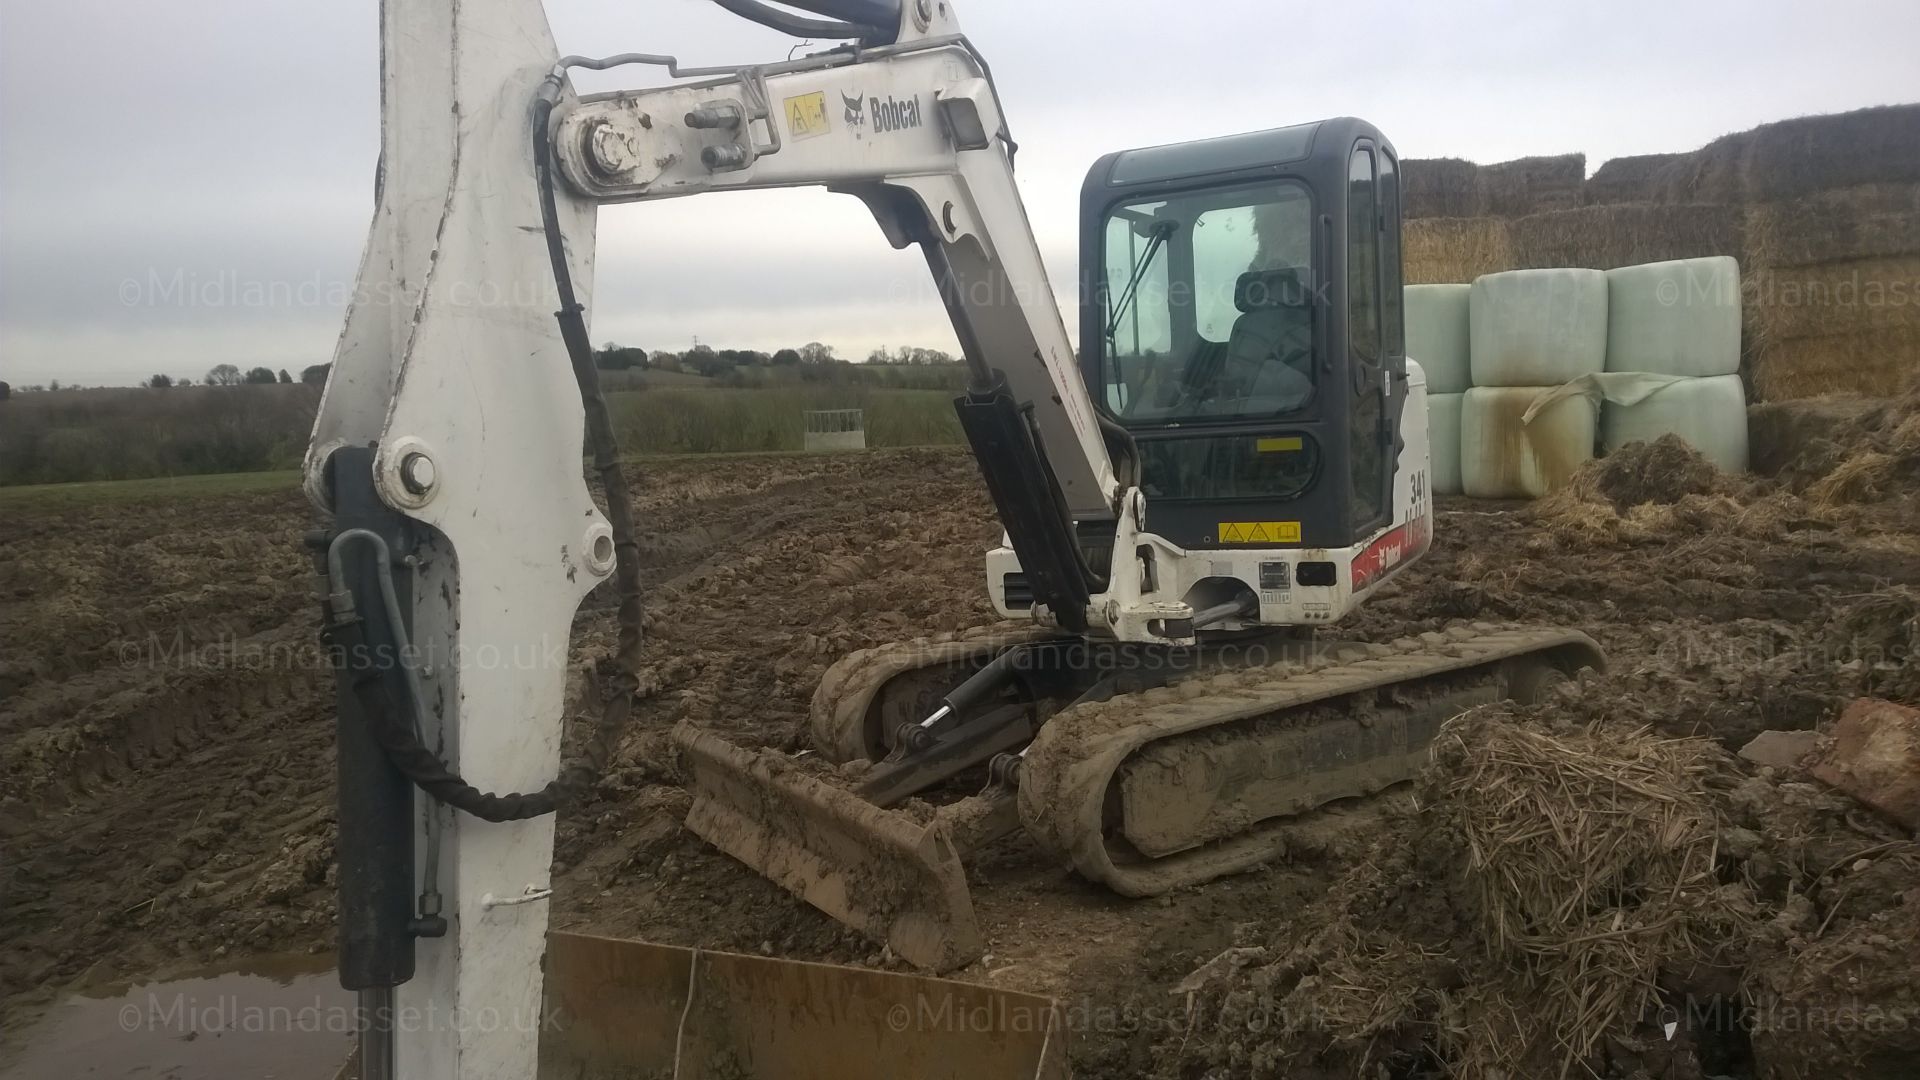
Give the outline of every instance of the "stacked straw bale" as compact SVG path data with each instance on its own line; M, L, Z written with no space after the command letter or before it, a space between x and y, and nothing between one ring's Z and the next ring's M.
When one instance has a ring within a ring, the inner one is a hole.
M1570 266L1600 269L1713 255L1732 255L1742 263L1744 375L1758 398L1778 400L1841 391L1891 395L1920 369L1920 105L1899 105L1787 120L1722 137L1693 152L1614 158L1578 184L1571 179L1580 155L1525 159L1486 167L1454 159L1406 161L1406 280L1410 283L1469 282L1481 274L1505 270Z

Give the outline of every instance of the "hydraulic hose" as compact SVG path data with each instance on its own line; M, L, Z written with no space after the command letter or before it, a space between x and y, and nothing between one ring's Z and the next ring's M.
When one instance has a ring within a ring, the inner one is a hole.
M811 19L761 3L757 0L713 0L716 4L735 14L788 35L805 38L840 39L858 39L878 44L891 42L897 33L898 19L897 6L890 22L883 24L877 21L884 4L863 3L845 3L841 5L850 9L873 8L876 21L871 23L837 19ZM829 4L805 5L796 6L833 7ZM856 9L852 14L867 14Z
M639 664L642 613L637 532L615 433L593 360L584 315L573 286L560 227L552 173L549 122L561 85L557 74L543 83L534 108L532 141L546 243L560 303L556 316L581 400L596 472L601 481L616 552L617 638L607 701L582 757L563 766L560 775L538 792L499 794L480 791L455 772L423 743L416 716L425 706L414 670L402 659L410 700L403 709L393 700L385 670L371 660L364 623L343 591L341 562L333 557L334 598L326 637L348 672L350 686L369 717L373 735L396 768L433 799L489 822L520 820L546 815L577 796L603 774L640 691ZM389 567L381 550L382 603L404 657L410 645L393 596Z

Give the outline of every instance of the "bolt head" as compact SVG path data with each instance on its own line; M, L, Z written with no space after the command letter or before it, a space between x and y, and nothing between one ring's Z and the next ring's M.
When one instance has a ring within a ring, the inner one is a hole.
M425 494L433 487L437 480L437 468L432 460L424 454L416 452L408 455L403 461L401 471L401 478L404 485L415 494Z
M637 166L639 161L638 147L633 137L618 125L604 118L597 118L588 125L586 144L591 164L598 171L610 177L629 172Z

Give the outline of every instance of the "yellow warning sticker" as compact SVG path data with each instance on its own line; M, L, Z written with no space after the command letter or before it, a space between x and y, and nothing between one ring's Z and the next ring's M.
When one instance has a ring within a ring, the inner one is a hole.
M1300 451L1303 447L1302 437L1278 437L1258 438L1256 448L1258 453L1283 452L1293 452Z
M789 130L794 140L804 139L824 134L830 129L824 91L784 99L784 109Z
M1269 521L1265 522L1218 522L1218 540L1222 543L1274 544L1285 543L1298 543L1302 540L1300 523L1296 521Z

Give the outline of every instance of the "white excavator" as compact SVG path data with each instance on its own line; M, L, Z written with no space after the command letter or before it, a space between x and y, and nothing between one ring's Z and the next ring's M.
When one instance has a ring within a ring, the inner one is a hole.
M977 846L1017 833L1080 874L1129 896L1158 894L1284 857L1292 825L1330 802L1365 796L1412 777L1438 724L1469 704L1521 697L1601 657L1574 631L1479 625L1391 641L1341 642L1327 630L1427 550L1433 534L1423 374L1405 355L1400 272L1400 160L1381 131L1351 117L1114 153L1093 164L1081 194L1079 349L1070 340L1014 182L1015 145L988 66L945 0L714 0L737 15L831 47L780 62L694 69L663 55L559 56L539 0L383 0L382 145L374 222L306 461L306 490L331 523L310 536L339 680L340 975L369 1008L359 1056L366 1078L533 1077L537 1038L513 1019L540 1015L555 814L603 765L641 688L639 534L591 357L586 317L599 204L815 185L862 199L893 247L919 246L965 355L969 382L955 406L1006 536L984 559L998 625L860 652L830 668L812 703L817 756L799 761L685 725L676 731L697 834L924 969L954 970L983 951L963 866ZM576 762L561 766L569 631L579 601L603 582L618 596L619 644L600 681L606 709ZM577 97L568 73L633 66L664 74L663 86ZM597 507L580 464L584 436L607 509ZM393 1023L431 1013L469 1022Z

